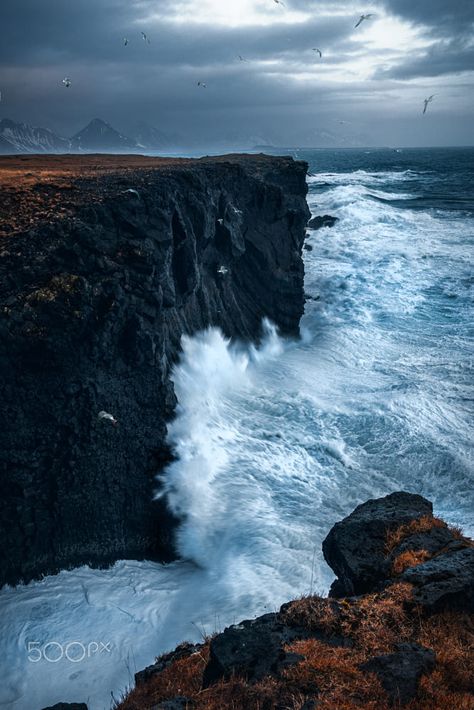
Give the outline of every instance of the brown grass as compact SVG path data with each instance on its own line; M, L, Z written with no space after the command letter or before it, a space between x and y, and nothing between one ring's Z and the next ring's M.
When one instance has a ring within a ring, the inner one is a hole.
M474 710L474 619L472 615L456 613L444 613L425 618L415 606L405 604L411 597L411 585L396 583L383 592L340 601L311 597L300 599L290 604L282 614L283 620L288 624L351 637L352 647L332 645L316 638L296 641L286 646L286 650L301 655L304 659L283 671L281 677L267 677L251 685L244 678L234 677L202 690L202 678L209 652L209 642L197 653L177 661L145 685L135 688L119 706L117 710L149 710L162 701L181 695L192 698L198 710L300 710L308 698L316 698L319 710L388 710L388 699L376 675L361 671L360 666L375 655L394 651L398 642L413 641L433 650L436 655L436 667L433 673L422 678L417 698L406 706L406 710Z
M297 626L316 631L321 631L330 636L343 636L351 639L355 648L363 649L374 654L386 652L398 641L409 638L411 634L411 623L406 610L406 603L411 600L412 586L405 583L395 583L381 593L368 594L354 600L338 601L316 597L308 597L293 602L282 615L284 622L292 626Z
M438 518L426 515L422 517L401 525L393 530L389 530L386 537L386 553L388 554L394 550L403 540L410 536L415 534L428 532L434 528L446 528L448 527L446 523Z
M396 581L384 591L341 600L311 596L292 601L280 614L281 620L288 625L319 633L320 637L295 641L285 647L286 651L299 654L303 659L286 669L277 677L269 676L253 684L237 676L202 690L202 678L209 654L209 640L200 652L177 661L145 685L136 688L117 706L117 710L150 710L161 701L182 695L192 698L195 710L301 710L307 699L315 699L319 710L388 710L388 698L376 674L363 672L360 666L376 655L395 652L398 643L405 641L415 642L433 650L436 656L436 667L432 674L422 677L416 698L406 706L404 710L474 710L474 615L447 612L425 617L412 600L412 585ZM443 521L426 516L391 532L387 538L387 555L408 535L446 526ZM393 573L397 575L409 567L423 562L431 556L426 550L401 552L393 561ZM474 544L457 531L454 537L470 545Z
M359 667L366 659L366 655L361 651L338 647L331 647L315 639L296 641L286 648L290 651L301 654L305 657L303 661L285 671L285 675L289 683L309 695L318 693L318 709L347 710L351 708L366 708L372 710L380 710L387 707L387 697L375 674L364 673Z
M160 673L152 677L147 683L136 686L122 703L118 707L122 710L144 710L160 702L180 695L192 697L199 693L202 683L202 676L209 657L209 642L203 646L200 652L195 653L185 658L176 661Z
M423 563L431 558L431 554L423 549L417 551L407 550L399 554L394 560L392 564L392 574L395 576L399 576L407 569Z

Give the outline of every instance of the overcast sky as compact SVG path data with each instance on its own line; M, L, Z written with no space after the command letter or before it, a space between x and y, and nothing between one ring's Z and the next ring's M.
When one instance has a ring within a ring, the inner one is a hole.
M340 0L284 0L285 6L272 0L3 0L0 9L1 116L53 128L65 135L72 135L93 117L102 118L124 132L130 132L137 121L144 121L166 132L181 135L181 141L213 145L223 141L270 142L280 145L474 145L474 0L376 0L368 5ZM361 13L374 13L374 17L354 29ZM423 117L423 98L436 95ZM69 89L61 84L65 75L73 82ZM151 43L143 42L140 31L147 33ZM321 48L322 60L312 49ZM197 86L198 80L206 83L206 89Z

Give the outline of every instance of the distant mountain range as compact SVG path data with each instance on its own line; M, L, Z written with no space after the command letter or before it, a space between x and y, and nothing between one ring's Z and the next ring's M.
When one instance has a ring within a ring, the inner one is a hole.
M0 120L0 154L43 153L135 152L141 152L145 150L163 150L177 144L179 140L178 136L168 136L154 127L143 123L139 124L133 137L126 136L117 131L109 123L95 117L87 126L70 138L61 137L48 129L36 127L6 119Z

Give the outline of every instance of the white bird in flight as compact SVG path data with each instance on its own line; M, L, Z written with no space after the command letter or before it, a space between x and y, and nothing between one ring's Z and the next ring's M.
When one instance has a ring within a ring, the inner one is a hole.
M62 80L62 84L67 88L69 88L70 87L72 83L70 79L67 77L66 77Z
M102 420L107 420L111 422L114 426L118 426L118 422L113 415L103 410L98 413L98 418Z
M124 46L127 46L129 42L128 38L124 37L123 40Z
M282 0L274 0L275 4L278 4L284 7L286 7L286 6Z
M239 54L238 57L241 62L245 62L247 61L243 56Z
M139 193L136 189L130 188L127 189L122 192L126 193L130 193L133 194L137 197L139 197Z
M227 274L229 270L223 265L218 268L217 272L222 275L226 275Z
M424 99L424 105L423 112L421 113L425 114L427 110L428 105L433 101L435 95L432 95L427 98Z
M355 28L359 27L363 21L367 20L373 17L375 15L371 14L362 14L359 19L355 26Z
M207 86L204 82L198 81L197 83L198 87L205 88L207 88Z
M146 43L150 44L150 40L146 34L146 33L142 31L141 33L143 41Z
M313 48L312 51L319 54L320 58L322 58L322 54L321 50L317 48Z

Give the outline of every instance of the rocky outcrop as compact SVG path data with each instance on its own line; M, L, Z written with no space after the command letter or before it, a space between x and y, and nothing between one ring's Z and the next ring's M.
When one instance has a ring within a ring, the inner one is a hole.
M239 156L193 161L119 157L1 159L0 182L18 170L2 191L3 238L0 253L0 418L0 463L4 494L1 503L1 583L12 583L76 564L102 564L125 557L168 559L172 554L172 520L163 505L153 500L156 474L171 456L165 442L167 425L176 404L169 372L179 352L181 335L216 325L229 337L258 339L263 317L271 318L283 334L296 335L304 306L302 249L308 215L306 200L306 164L285 158ZM97 417L101 410L112 415L114 419Z
M351 596L383 588L396 577L413 585L413 600L428 610L456 609L470 613L474 612L474 548L470 541L438 519L433 517L431 503L421 496L402 492L392 494L382 499L370 500L359 506L346 518L334 526L323 543L323 552L326 560L338 577L331 589L330 595L337 597ZM396 570L397 560L406 562L407 570Z
M349 596L373 590L374 586L386 579L389 573L390 562L387 558L386 551L387 534L389 530L427 515L432 517L432 504L420 496L402 492L392 494L381 500L370 500L357 507L348 517L334 526L323 543L323 553L326 561L339 578L332 589L336 596Z
M470 546L463 549L455 550L449 549L444 553L422 564L407 569L400 578L414 586L413 600L427 611L432 612L449 609L462 611L468 613L474 613L474 547Z
M325 556L339 576L338 593L346 589L351 596L340 598L304 597L281 606L280 612L235 624L200 645L185 644L136 675L136 687L119 706L119 710L144 710L150 708L219 708L281 710L291 706L298 710L372 707L376 710L409 706L411 710L442 710L474 706L472 618L472 597L474 585L472 541L433 516L431 503L420 496L402 492L360 505L353 513L332 528L324 544Z
M313 230L318 230L324 227L333 227L338 220L338 218L333 216L327 215L318 215L311 218L307 224L307 228Z

